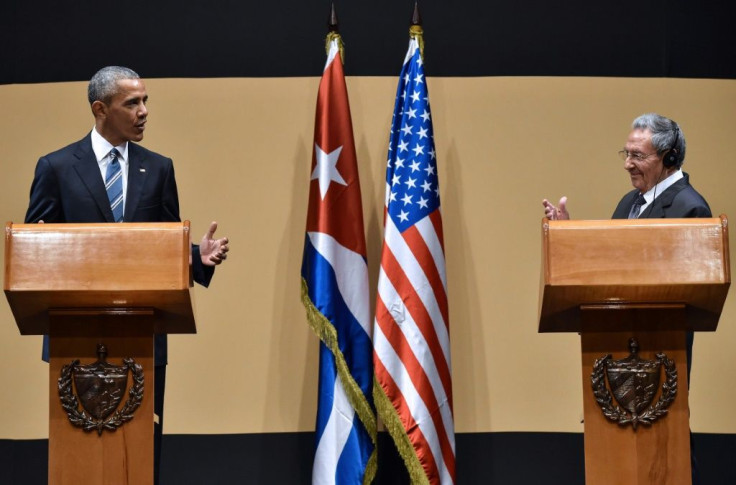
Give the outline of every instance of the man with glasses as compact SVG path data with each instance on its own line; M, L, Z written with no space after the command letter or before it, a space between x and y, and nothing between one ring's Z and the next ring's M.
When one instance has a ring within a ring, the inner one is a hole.
M618 204L612 216L613 219L654 218L688 218L713 217L707 201L689 184L689 176L681 170L685 158L686 144L685 137L677 123L672 120L655 113L648 113L640 116L633 121L631 130L624 148L618 153L624 161L624 168L629 174L634 190L626 194ZM545 198L543 204L546 217L551 220L566 220L571 218L566 208L567 198L563 196L556 207ZM688 386L692 360L693 332L687 332L687 366ZM692 484L696 485L700 483L696 460L692 455Z
M707 201L690 185L688 175L681 170L685 158L686 144L684 135L676 122L655 113L647 113L636 118L632 124L632 129L623 150L618 153L624 161L624 169L628 172L634 189L623 197L613 213L612 219L639 218L680 218L713 217ZM545 216L551 220L563 220L571 218L566 208L567 198L563 196L556 207L544 198Z

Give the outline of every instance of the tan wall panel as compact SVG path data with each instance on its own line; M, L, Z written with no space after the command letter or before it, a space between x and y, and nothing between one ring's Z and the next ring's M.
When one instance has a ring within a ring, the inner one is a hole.
M579 380L579 338L573 334L537 334L541 199L568 195L570 211L578 218L608 218L621 195L631 188L616 153L624 143L632 118L645 111L658 111L679 121L688 141L686 171L716 213L726 213L736 220L736 200L733 196L736 160L730 143L736 126L736 81L694 80L577 78L429 78L440 172L448 268L456 423L458 432L509 431L582 431L582 391ZM280 79L148 80L150 100L145 146L174 158L183 217L191 220L195 236L201 235L215 218L232 241L232 257L219 269L210 289L195 289L195 305L199 334L171 337L166 409L166 433L248 433L313 430L315 420L318 348L299 301L299 283L317 78ZM0 213L5 220L22 221L37 157L82 137L93 125L85 100L85 83L0 86L3 116L0 122ZM379 260L387 135L396 85L395 78L349 78L348 82L362 183L371 279L375 282ZM5 302L0 309L0 396L0 438L35 438L47 436L46 366L39 361L40 337L20 337ZM691 396L691 424L694 431L736 433L736 418L731 411L736 389L723 383L736 368L736 307L730 297L717 333L697 335Z

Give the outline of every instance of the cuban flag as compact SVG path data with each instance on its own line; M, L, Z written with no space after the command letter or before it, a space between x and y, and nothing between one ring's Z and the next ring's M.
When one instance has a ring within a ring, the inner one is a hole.
M312 477L312 484L367 484L372 482L376 468L376 420L372 397L373 369L372 327L369 300L369 286L360 187L347 91L339 48L340 37L332 33L328 56L319 88L315 120L314 143L302 270L302 300L305 306L309 323L320 339L318 407L316 427L316 448Z
M415 35L411 40L399 79L389 143L386 178L384 238L379 276L374 327L375 377L378 386L374 395L378 414L385 424L406 464L412 483L455 484L455 453L447 288L438 171L426 78L418 41Z

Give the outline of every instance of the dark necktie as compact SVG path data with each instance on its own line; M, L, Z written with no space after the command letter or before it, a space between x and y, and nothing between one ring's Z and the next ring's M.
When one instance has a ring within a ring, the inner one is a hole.
M118 160L119 152L113 148L110 153L111 161L107 169L105 181L106 190L114 218L114 222L123 222L123 195L122 174L120 164Z
M642 207L646 202L645 198L640 194L634 202L629 214L628 219L637 219L640 213Z

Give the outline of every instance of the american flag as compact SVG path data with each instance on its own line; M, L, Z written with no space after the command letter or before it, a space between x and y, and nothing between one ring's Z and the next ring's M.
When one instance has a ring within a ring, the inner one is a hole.
M378 414L385 424L406 464L413 483L452 484L455 479L455 453L447 293L443 237L436 157L426 80L418 41L413 36L400 76L389 142L386 181L384 236L374 327L374 363L376 380L379 385L374 394Z
M345 484L355 485L372 482L376 468L376 419L372 400L373 374L369 286L360 187L347 91L337 37L331 41L326 65L320 84L317 103L309 199L302 270L302 300L305 306L309 323L320 338L319 386L316 431L316 447L312 478L312 484Z

